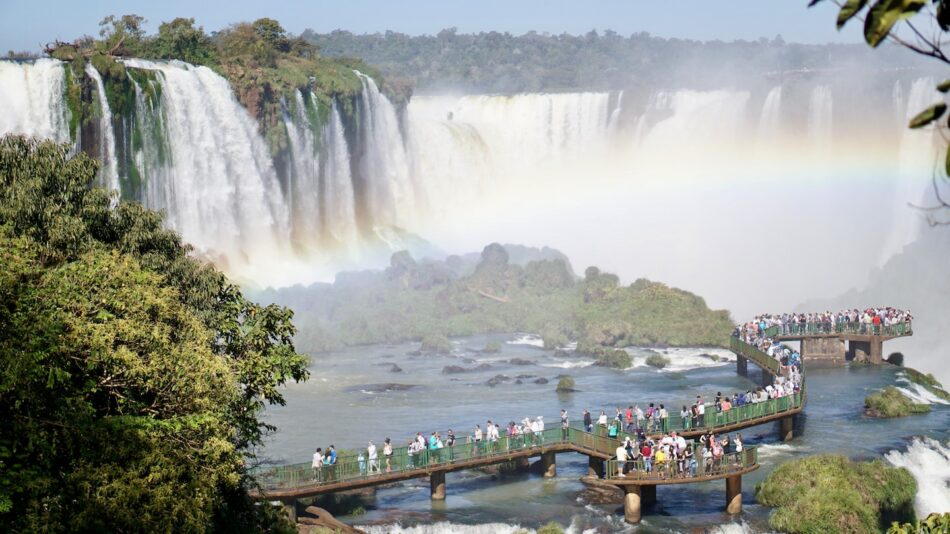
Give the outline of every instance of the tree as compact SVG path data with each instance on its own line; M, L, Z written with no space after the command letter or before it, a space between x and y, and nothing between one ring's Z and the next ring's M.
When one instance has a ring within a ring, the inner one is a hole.
M839 30L853 20L863 21L865 40L870 47L877 47L888 40L919 55L932 58L950 67L950 59L942 48L944 39L950 31L950 0L839 0L832 0L840 8L836 23ZM932 182L936 205L918 207L926 213L930 225L950 225L950 197L946 196L946 188L950 180L950 146L945 151L943 169L935 169ZM939 101L923 110L910 120L909 127L914 129L933 126L941 135L946 145L950 145L950 120L945 124L937 122L944 116L947 109L946 101ZM940 93L950 92L950 78L939 83L936 87ZM808 5L811 7L825 0L811 0ZM927 32L919 28L931 27Z
M159 27L158 33L152 44L152 52L157 57L165 59L177 59L194 64L205 65L212 63L214 59L214 46L209 36L205 34L202 27L194 28L194 18L183 18L179 17L169 22L162 23Z
M145 34L143 26L146 21L143 17L132 14L117 17L110 15L102 19L99 24L103 47L102 52L111 55L132 55L139 51Z
M68 146L10 137L0 139L0 370L0 528L5 531L193 530L268 531L288 526L271 508L251 502L246 490L253 484L245 466L270 428L259 419L265 403L284 404L280 385L307 377L306 359L293 350L291 311L277 306L262 307L247 300L219 271L188 256L191 249L162 225L161 215L134 203L119 202L114 208L107 192L90 187L99 165L83 153L70 157Z

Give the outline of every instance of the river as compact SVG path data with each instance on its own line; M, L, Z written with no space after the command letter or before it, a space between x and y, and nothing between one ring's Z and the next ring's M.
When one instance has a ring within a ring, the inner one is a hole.
M578 420L586 407L594 415L632 404L664 403L673 414L701 393L709 399L719 391L729 394L754 387L757 373L750 368L750 379L736 375L735 355L719 348L668 349L673 365L660 371L644 364L649 351L633 348L634 366L626 370L603 369L580 357L561 357L539 347L539 339L522 333L455 338L451 355L417 355L418 343L358 347L312 356L310 381L285 387L287 406L269 408L265 419L279 428L269 439L262 456L279 463L307 462L315 447L333 444L339 449L364 448L369 438L380 444L385 436L401 447L416 431L466 434L489 419L502 423L541 415L553 427L561 407ZM863 399L871 391L889 384L903 385L899 367L816 368L807 370L808 406L796 422L794 441L779 443L777 422L748 429L742 434L747 444L759 445L761 469L743 478L743 514L735 519L724 513L725 489L723 481L658 488L656 506L645 509L643 522L635 528L623 522L621 505L597 505L586 502L580 477L587 472L587 457L572 453L557 455L558 477L551 479L528 473L492 475L476 471L451 472L447 477L447 499L443 502L430 501L427 479L412 480L380 491L366 501L366 514L339 519L373 532L452 533L516 532L519 528L533 529L554 520L576 532L704 532L766 532L769 509L755 504L754 487L781 461L821 452L841 453L853 458L876 458L885 455L893 462L909 468L924 489L916 502L918 513L950 508L950 406L934 403L930 414L891 420L878 420L862 417ZM571 374L578 391L564 395L554 391L558 375ZM489 367L456 374L445 374L442 369L451 365L472 369L486 363ZM500 353L481 352L490 340L503 343ZM498 375L506 375L493 388L487 382Z

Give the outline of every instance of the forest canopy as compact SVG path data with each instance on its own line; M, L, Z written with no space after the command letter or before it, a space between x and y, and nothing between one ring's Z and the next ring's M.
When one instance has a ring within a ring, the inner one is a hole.
M282 383L307 379L307 359L295 351L290 309L253 304L216 269L189 256L191 250L177 234L163 227L162 216L135 203L117 201L102 189L90 187L100 164L81 153L72 157L68 146L16 137L0 138L0 370L0 530L63 532L88 531L208 531L253 532L278 530L288 525L278 513L251 500L247 491L254 484L246 469L270 427L259 418L266 404L283 404Z

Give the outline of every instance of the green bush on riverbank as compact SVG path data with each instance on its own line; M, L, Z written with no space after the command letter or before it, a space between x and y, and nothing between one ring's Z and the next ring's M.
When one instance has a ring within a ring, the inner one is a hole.
M769 526L781 532L796 533L818 533L831 532L860 534L881 531L893 521L914 521L913 501L917 490L916 481L906 469L891 467L882 460L855 462L841 455L817 455L782 463L762 482L756 486L756 497L759 503L777 508L769 518Z

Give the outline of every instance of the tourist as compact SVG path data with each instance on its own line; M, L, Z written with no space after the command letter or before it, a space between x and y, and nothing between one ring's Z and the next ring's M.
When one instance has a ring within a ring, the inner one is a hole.
M589 410L585 409L584 411L583 420L584 427L586 432L591 433L593 430L592 418Z
M321 473L323 465L323 459L322 448L316 448L312 458L313 479L319 481L321 478Z
M358 461L359 471L361 475L366 476L366 459L362 450L358 454Z
M668 432L668 413L663 404L660 404L659 412L660 430L662 432Z
M680 415L682 420L682 429L685 430L689 429L689 425L691 417L691 412L686 405L683 405L681 411Z
M742 458L741 458L743 450L743 445L742 438L741 434L737 433L734 442L735 453L736 463L742 465Z
M607 417L606 412L602 410L599 416L598 421L598 425L603 428L606 429L607 425Z
M632 405L627 407L625 412L626 432L632 432L634 427L633 426L633 409Z
M534 430L536 439L539 444L543 444L544 438L544 432L545 428L543 418L543 416L538 416L535 422Z
M687 446L685 455L688 466L688 476L692 477L696 476L697 466L697 462L694 454L693 445L691 444Z
M701 427L705 426L705 407L704 402L701 396L697 396L697 417L698 415L697 427Z
M367 457L369 464L369 473L380 473L377 450L372 440L368 441L367 453Z
M562 434L562 440L567 441L569 438L569 419L566 410L562 409L560 414Z
M649 474L652 470L653 454L653 444L652 440L645 440L641 448L641 454L643 459L644 465L644 471Z
M481 445L480 446L483 436L483 434L480 426L476 423L474 431L474 445L473 454L479 454Z
M385 459L386 467L386 472L388 473L392 471L391 459L393 454L393 450L391 440L388 436L384 441L383 454Z
M617 477L624 477L624 468L626 464L627 458L627 454L626 447L622 444L617 447L615 452L617 461Z

